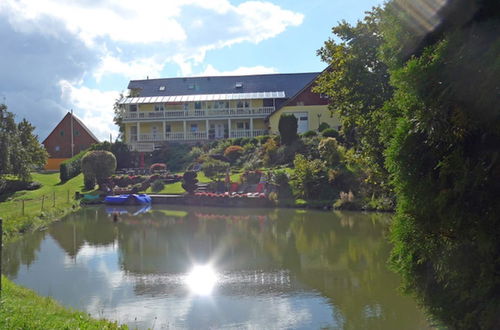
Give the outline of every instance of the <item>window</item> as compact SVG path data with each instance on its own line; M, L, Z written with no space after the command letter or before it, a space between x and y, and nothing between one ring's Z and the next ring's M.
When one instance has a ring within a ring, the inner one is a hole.
M137 110L137 104L130 104L129 107L129 111L134 112L138 111Z
M74 132L74 136L80 136L80 134L79 130L75 130Z
M159 89L159 91L165 91L165 86L160 86Z
M235 87L236 88L242 88L243 87L243 83L241 82L236 82Z
M249 128L249 122L237 122L236 125L237 129L242 130L248 130Z
M320 93L320 95L319 95L321 99L328 99L328 95L324 94L325 93Z
M202 102L196 102L195 101L194 106L196 110L201 110L202 108Z
M184 111L188 111L189 109L189 103L183 103L183 107Z
M165 127L165 133L170 133L171 131L171 125L170 124L166 124Z
M250 106L249 101L245 101L247 100L243 101L238 101L237 106L237 108L249 108Z
M64 136L65 135L64 130L61 130L60 132L60 136Z
M263 106L266 107L272 107L274 104L274 99L264 99L263 102Z
M214 103L214 109L225 109L229 107L229 105L227 101L217 101L215 102Z
M164 104L155 104L154 106L154 110L157 111L164 111L165 107L164 109Z
M55 149L55 153L56 152L60 151L60 146L55 146L54 151Z
M190 127L191 132L197 132L198 130L198 124L191 124Z

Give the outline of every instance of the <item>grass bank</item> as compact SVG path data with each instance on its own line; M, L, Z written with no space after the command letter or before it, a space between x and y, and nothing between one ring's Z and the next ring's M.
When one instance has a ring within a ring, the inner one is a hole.
M51 222L60 218L66 214L77 208L79 204L74 199L75 191L81 191L83 188L83 177L81 174L65 183L61 184L59 180L59 173L34 173L32 176L34 181L41 183L42 187L36 190L25 190L19 191L4 197L5 201L0 203L0 215L3 219L4 238L10 239L18 235L18 234L43 228Z
M88 314L63 307L53 299L39 296L31 290L16 285L10 281L6 277L2 277L2 294L0 298L0 329L127 329L127 326L119 326L117 323L104 320L98 320L91 318Z

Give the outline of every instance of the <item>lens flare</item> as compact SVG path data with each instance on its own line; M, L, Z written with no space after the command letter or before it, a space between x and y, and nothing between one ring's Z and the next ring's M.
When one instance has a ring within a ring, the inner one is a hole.
M193 294L207 296L205 295L210 295L214 288L217 281L217 276L215 270L209 265L195 265L186 277L185 282L189 289Z

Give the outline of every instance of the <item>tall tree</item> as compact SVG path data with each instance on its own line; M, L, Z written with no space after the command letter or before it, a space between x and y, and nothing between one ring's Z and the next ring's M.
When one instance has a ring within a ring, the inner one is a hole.
M389 83L389 76L386 64L378 58L379 48L383 41L380 29L380 22L382 15L382 9L374 8L371 12L367 12L365 18L354 26L344 21L332 28L334 38L330 38L318 52L321 59L329 65L323 74L319 77L315 91L329 95L330 102L329 107L331 111L337 113L341 121L343 139L347 147L355 149L365 161L372 182L382 186L387 184L387 174L384 167L384 158L383 153L384 141L382 131L391 117L384 108L384 103L392 97L393 89Z

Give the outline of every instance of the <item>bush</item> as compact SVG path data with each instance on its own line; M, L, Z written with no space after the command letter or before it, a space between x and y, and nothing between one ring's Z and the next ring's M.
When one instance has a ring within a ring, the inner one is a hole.
M229 168L229 164L225 162L211 158L209 159L203 163L202 168L203 173L209 178L214 181L219 180L225 176L226 172Z
M82 158L81 163L82 171L84 175L84 180L88 181L88 187L90 187L90 184L94 185L96 181L100 186L108 178L113 174L116 168L116 158L111 152L107 151L90 151Z
M151 190L154 192L158 192L164 189L165 185L163 181L160 179L158 179L154 181L153 182L151 185Z
M150 166L150 173L153 173L162 171L166 171L167 167L168 166L164 163L155 163Z
M271 137L268 135L261 135L263 136L258 136L255 138L258 142L261 145L265 144Z
M323 159L330 166L338 166L342 158L343 148L339 146L337 140L331 137L328 137L321 140L318 147L321 159Z
M235 164L233 163L243 154L244 148L238 145L234 145L226 148L224 152L224 156L229 160L231 164Z
M261 171L257 170L255 171L248 171L243 173L240 178L242 183L254 184L258 184L260 181L261 177L263 173Z
M76 155L60 164L60 178L61 182L65 182L76 176L81 173L81 160L83 157L87 152L88 151L82 151Z
M322 131L322 136L325 137L339 138L339 132L336 130L332 128L328 128Z
M295 141L298 137L297 132L298 125L297 122L297 118L292 114L282 114L279 120L278 128L280 133L281 141L282 144L289 145Z
M331 127L330 126L328 123L324 122L322 122L319 126L318 131L321 132L322 132L327 129Z
M291 187L289 182L290 180L288 174L283 170L278 170L273 173L271 177L271 181L277 186L277 200L292 199L293 195Z
M262 147L263 156L264 164L268 166L274 165L276 163L277 157L278 144L277 144L275 139L271 138L269 138L264 144Z
M312 130L311 130L304 132L302 135L302 137L312 137L317 136L317 132Z
M196 183L199 181L195 178L197 177L197 172L193 171L186 171L183 176L182 188L188 192L189 194L193 194L197 187Z

